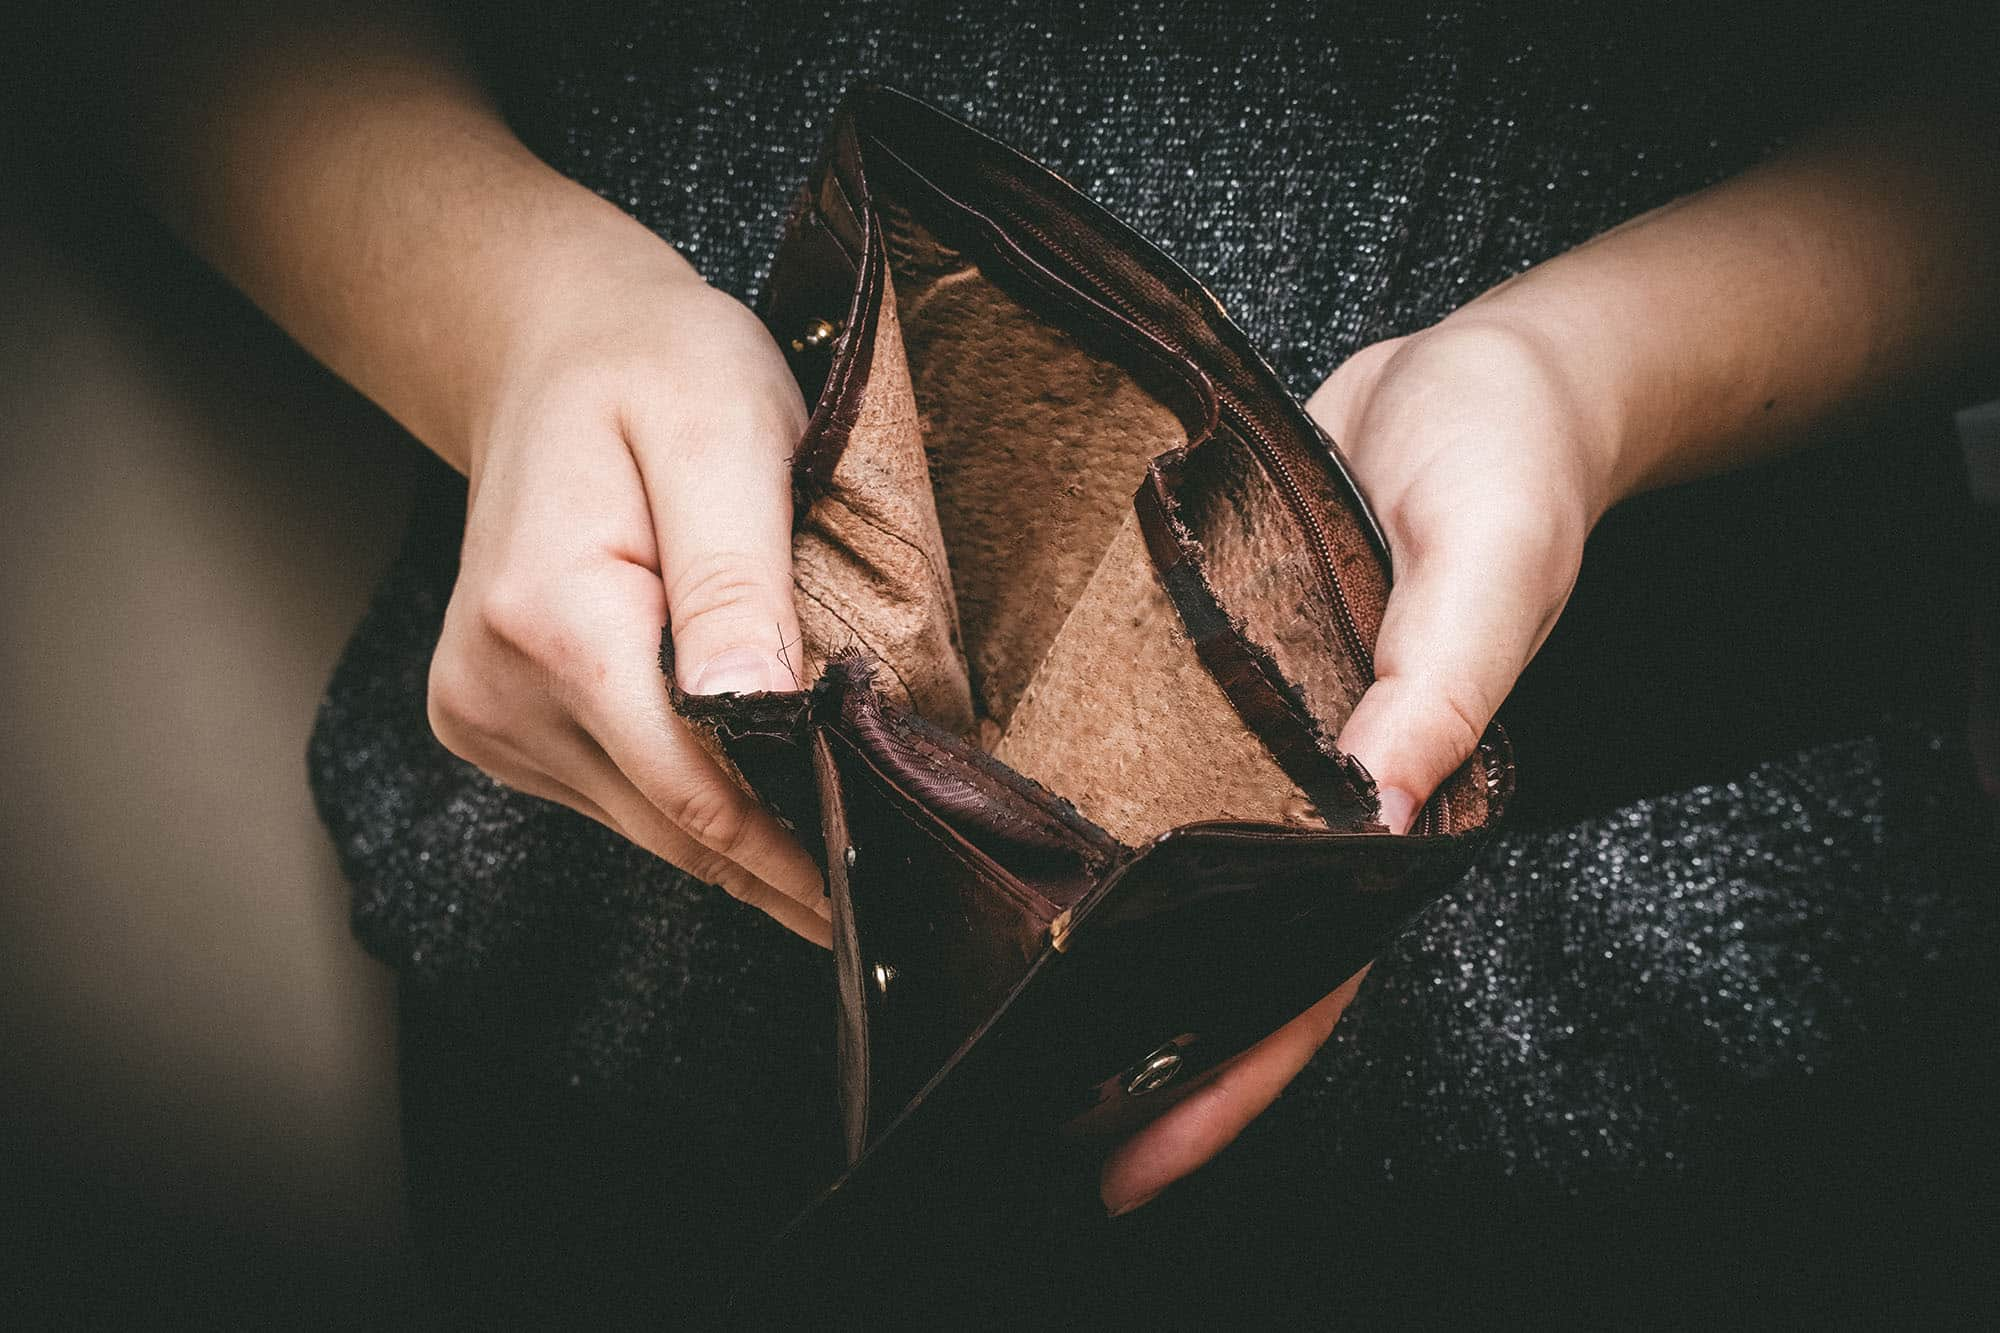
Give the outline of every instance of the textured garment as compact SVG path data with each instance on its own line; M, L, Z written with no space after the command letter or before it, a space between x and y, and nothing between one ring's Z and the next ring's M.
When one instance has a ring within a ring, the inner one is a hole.
M1909 403L1865 439L1829 443L1789 463L1630 504L1595 537L1572 609L1509 705L1525 808L1469 878L1384 954L1332 1042L1273 1110L1203 1175L1115 1229L1063 1231L1062 1258L1100 1289L1271 1265L1305 1281L1328 1244L1352 1256L1356 1230L1472 1197L1487 1218L1527 1200L1633 1199L1664 1181L1799 1203L1790 1186L1886 1113L1860 1090L1962 1089L1959 1043L1991 1030L1992 1002L1970 984L1994 943L1990 827L1955 742L1953 552L1965 515L1937 414ZM1179 5L641 6L584 22L528 17L484 34L503 105L532 147L678 244L715 284L748 298L763 280L784 204L807 168L843 88L866 77L925 95L1056 167L1208 282L1301 394L1359 346L1426 326L1493 284L1630 216L1739 170L1880 82L1893 42L1837 30L1819 10L1732 9L1707 21L1660 8L1225 4ZM521 1289L694 1285L796 1204L834 1166L831 971L816 951L578 815L502 789L440 749L425 724L424 685L453 575L464 486L442 473L427 482L408 543L333 679L310 753L315 792L353 882L360 937L403 973L411 1189L420 1224L476 1285L505 1270ZM1929 1189L1935 1175L1896 1166L1884 1178ZM1948 1095L1913 1097L1932 1127Z

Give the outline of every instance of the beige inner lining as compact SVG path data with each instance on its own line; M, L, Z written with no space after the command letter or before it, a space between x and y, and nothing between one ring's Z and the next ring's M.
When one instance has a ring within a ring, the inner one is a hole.
M1130 373L1031 312L905 212L883 209L887 243L938 513L958 595L966 654L981 716L1004 731L1021 696L1130 510L1131 497L1151 458L1187 442L1178 416L1138 384Z
M1121 841L1140 842L1180 823L1212 819L1280 820L1318 826L1309 802L1239 719L1196 655L1159 583L1132 516L1132 497L1152 457L1187 443L1181 419L1121 365L1040 317L915 216L881 203L893 290L885 292L868 389L830 488L803 520L795 551L808 668L816 675L831 652L857 645L881 664L877 685L930 720L986 745L999 759L1063 796ZM1344 655L1305 535L1242 447L1223 438L1191 459L1188 519L1203 542L1221 604L1247 616L1252 638L1270 648L1332 736L1366 683L1365 668Z

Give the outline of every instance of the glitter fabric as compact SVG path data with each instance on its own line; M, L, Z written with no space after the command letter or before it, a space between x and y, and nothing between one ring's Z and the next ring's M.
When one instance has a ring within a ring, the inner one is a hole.
M1522 761L1522 813L1470 877L1385 954L1329 1047L1235 1149L1158 1204L1110 1229L1063 1231L1063 1261L1101 1291L1272 1266L1309 1290L1384 1226L1472 1198L1489 1220L1526 1200L1653 1199L1663 1182L1805 1203L1798 1180L1854 1163L1852 1128L1885 1104L1855 1089L1942 1087L1968 1039L1990 1053L1992 1003L1967 983L1994 945L1990 826L1955 742L1952 559L1965 517L1936 414L1911 403L1863 439L1829 443L1792 463L1634 503L1604 525L1569 614L1509 706ZM1730 174L1877 82L1892 42L1839 29L1820 11L1733 6L1699 22L1670 7L1338 4L1030 5L995 2L790 8L705 4L486 22L485 52L513 123L552 162L674 240L718 286L749 297L763 279L780 217L845 86L868 77L925 95L1056 167L1208 281L1301 394L1358 346L1425 326L1496 282L1649 207ZM310 751L314 788L354 886L358 934L404 976L406 1119L417 1224L472 1290L685 1291L793 1206L834 1161L831 985L825 960L769 923L569 812L502 789L440 749L425 725L424 682L452 581L464 486L441 472L427 481L408 542L333 679Z

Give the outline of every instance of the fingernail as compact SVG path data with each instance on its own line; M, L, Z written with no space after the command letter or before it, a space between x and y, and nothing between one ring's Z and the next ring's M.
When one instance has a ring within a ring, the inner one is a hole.
M761 692L773 688L773 663L769 655L750 648L732 648L715 655L698 671L689 692L700 695Z
M1398 789L1384 787L1379 794L1382 821L1392 832L1400 834L1408 831L1419 804L1411 794Z
M1145 1206L1157 1198L1164 1191L1163 1187L1118 1204L1106 1206L1108 1218L1116 1219L1127 1215Z

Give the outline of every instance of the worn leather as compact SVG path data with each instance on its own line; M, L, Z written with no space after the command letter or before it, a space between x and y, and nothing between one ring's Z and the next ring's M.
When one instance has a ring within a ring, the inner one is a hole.
M1390 578L1383 539L1334 448L1198 282L1055 176L950 117L893 91L864 88L841 108L821 169L802 192L779 252L764 312L816 409L796 460L795 574L802 627L797 691L674 699L740 779L797 831L828 873L840 984L843 1109L852 1166L810 1224L925 1186L944 1144L1032 1135L1091 1107L1127 1099L1137 1064L1170 1043L1183 1080L1239 1051L1338 986L1459 873L1514 781L1505 737L1495 730L1401 836L1383 830L1373 780L1332 741L1366 686ZM818 347L801 331L830 325L840 334Z

